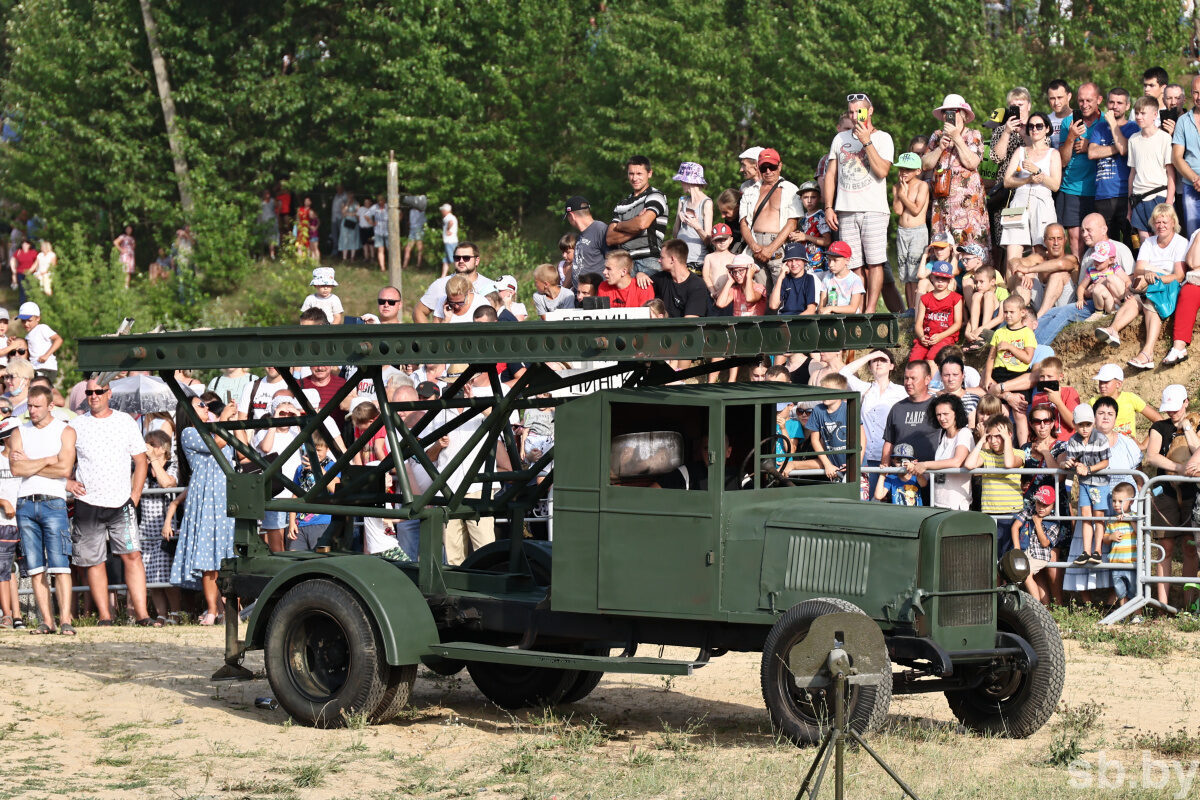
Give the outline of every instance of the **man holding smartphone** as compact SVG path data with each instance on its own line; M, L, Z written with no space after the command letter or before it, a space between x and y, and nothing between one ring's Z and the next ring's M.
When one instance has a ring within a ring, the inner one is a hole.
M1099 110L1101 98L1100 89L1095 83L1088 82L1081 85L1078 90L1079 117L1064 122L1060 128L1061 142L1059 149L1063 172L1060 190L1056 198L1056 213L1058 222L1066 228L1073 255L1080 255L1080 227L1082 219L1094 210L1096 190L1096 162L1089 159L1088 150L1093 129L1100 120Z
M886 183L894 156L894 144L890 135L875 128L873 122L873 104L865 93L852 93L847 96L848 109L854 120L854 129L838 133L831 144L824 187L826 223L851 249L850 268L863 277L866 290L865 312L874 312L883 288L887 257L887 238L890 215L890 203Z

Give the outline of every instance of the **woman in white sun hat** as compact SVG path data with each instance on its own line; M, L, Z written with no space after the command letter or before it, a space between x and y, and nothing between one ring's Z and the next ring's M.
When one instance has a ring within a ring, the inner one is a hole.
M986 198L978 168L985 152L980 132L966 127L976 119L970 105L958 94L948 94L940 106L933 111L933 116L942 122L942 127L931 134L922 162L923 169L934 170L931 235L950 233L956 245L978 244L984 251L984 265L991 265L990 224L986 206Z

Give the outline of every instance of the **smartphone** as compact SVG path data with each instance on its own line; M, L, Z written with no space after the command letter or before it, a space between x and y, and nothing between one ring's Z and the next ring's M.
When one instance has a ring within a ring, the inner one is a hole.
M859 108L856 113L857 121L864 123L868 120L868 112L866 108Z
M1044 381L1037 384L1037 388L1042 391L1058 391L1060 388L1060 381Z
M1165 109L1165 108L1159 111L1160 124L1168 120L1177 121L1180 115L1180 108Z
M1020 114L1020 109L1015 105L1011 105L1007 107L1004 118L1002 122L1005 123L1009 120L1015 118L1019 118Z
M952 109L949 109L944 112L944 116L945 122L951 125L956 125L956 110Z
M206 409L218 417L222 413L226 406L226 403L218 400L207 401Z

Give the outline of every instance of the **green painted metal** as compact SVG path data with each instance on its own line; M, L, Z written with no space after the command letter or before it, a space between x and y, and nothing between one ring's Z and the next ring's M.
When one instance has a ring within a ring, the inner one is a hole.
M88 371L204 369L237 366L241 367L335 365L386 365L435 362L477 364L593 360L629 362L732 357L888 346L896 341L897 323L893 314L854 315L536 322L460 326L423 324L310 327L237 328L79 339L79 367Z
M362 600L376 621L388 663L394 665L417 664L420 657L431 653L430 647L439 643L439 635L426 599L416 585L398 566L375 556L359 555L342 555L329 557L315 556L297 560L274 576L260 594L247 625L245 641L247 649L261 649L265 640L267 624L274 606L287 590L306 579L329 578L339 581Z
M448 659L524 666L631 674L689 675L704 663L648 657L599 656L516 649L469 642L452 642L433 645L430 649L432 654Z

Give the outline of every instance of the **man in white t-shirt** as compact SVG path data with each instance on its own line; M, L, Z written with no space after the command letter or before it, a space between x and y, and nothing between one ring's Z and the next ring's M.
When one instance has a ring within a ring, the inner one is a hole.
M442 238L444 250L442 269L442 275L446 276L454 265L455 248L459 245L459 230L458 219L452 212L452 204L446 203L439 206L439 210L442 215Z
M480 251L473 242L465 241L458 244L453 253L455 275L461 275L471 282L476 295L482 296L496 291L495 282L478 272L480 261ZM446 275L431 283L425 293L418 302L413 311L414 321L420 323L430 322L432 317L437 321L441 321L444 315L444 308L446 300L446 284L453 275Z
M824 181L825 213L827 223L852 250L850 268L861 276L865 263L866 311L873 312L882 291L887 260L887 240L890 211L886 181L894 156L894 145L891 136L873 126L873 106L867 94L851 93L847 98L849 112L854 116L854 129L838 133L830 146L828 166Z
M67 481L66 489L76 497L72 541L72 565L85 569L101 626L113 625L108 598L106 562L109 551L122 558L130 608L138 625L152 625L147 609L145 568L142 561L139 528L135 510L144 487L148 469L146 447L137 424L130 415L109 407L111 393L108 384L88 379L85 390L89 412L72 420L69 425L76 433L76 457L75 478Z
M41 312L37 303L29 301L20 305L18 317L25 325L29 360L37 374L48 378L52 383L56 381L58 366L55 354L63 343L61 336L47 325L41 322Z

